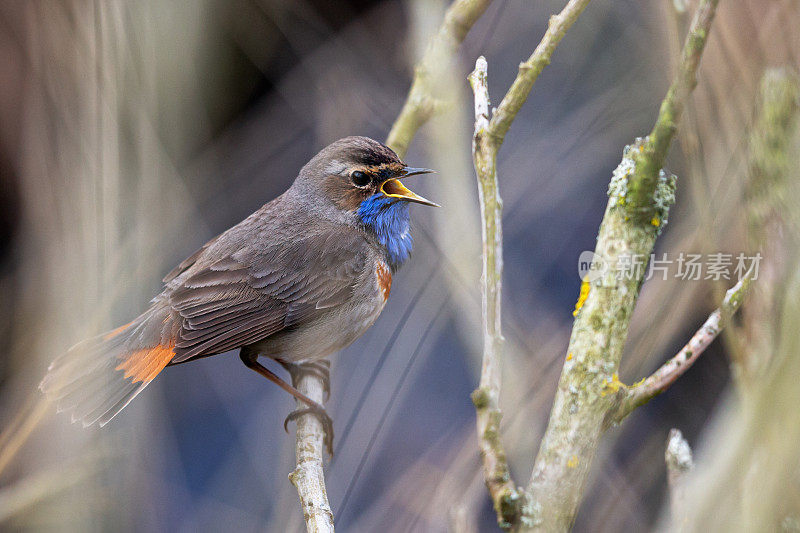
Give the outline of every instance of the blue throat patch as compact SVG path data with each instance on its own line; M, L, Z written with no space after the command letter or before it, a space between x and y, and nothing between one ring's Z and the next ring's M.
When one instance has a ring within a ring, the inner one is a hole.
M358 214L363 224L374 231L380 244L384 247L387 253L390 267L395 271L409 256L413 246L413 241L410 231L410 218L408 202L387 197L382 194L376 194L361 202L358 210Z

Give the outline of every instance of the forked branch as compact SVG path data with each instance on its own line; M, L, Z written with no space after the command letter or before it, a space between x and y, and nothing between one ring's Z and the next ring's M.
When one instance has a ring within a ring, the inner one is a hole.
M677 354L666 362L651 375L635 385L622 390L623 396L618 409L612 416L612 420L615 424L620 422L638 407L647 403L653 398L667 390L672 384L692 366L706 349L719 335L743 302L753 280L754 267L751 268L738 283L727 291L721 306L713 311L703 325Z
M487 62L482 56L477 59L475 71L468 77L474 92L475 120L475 132L473 140L473 156L478 182L482 224L482 306L483 350L482 367L479 388L473 392L472 399L476 408L479 449L483 464L484 479L495 509L499 526L507 530L513 528L518 522L521 512L521 497L512 479L500 437L500 425L502 414L499 405L501 382L501 362L503 342L501 323L502 261L502 201L499 194L496 172L496 145L491 143L488 131L490 106L487 83Z
M650 257L657 237L667 220L669 209L675 198L675 178L662 169L668 149L677 129L687 98L696 84L696 74L718 0L701 0L685 42L677 74L662 103L658 117L650 135L626 148L622 161L615 171L609 186L609 200L599 232L595 251L609 267L598 279L585 279L580 302L550 419L536 459L527 492L527 504L531 511L528 530L566 531L573 522L583 495L593 459L609 417L618 406L617 394L623 387L617 375L633 312L645 274L644 269L626 268L637 257Z
M424 54L419 63L415 66L412 84L402 110L394 123L385 143L396 152L400 157L404 157L415 134L434 114L441 101L435 92L432 81L441 76L446 69L446 62L450 62L471 28L491 4L491 0L455 0L448 9L442 24L429 43Z
M550 61L553 52L569 28L588 4L589 0L571 0L560 14L551 17L547 32L529 59L520 65L518 74L498 108L492 114L487 83L487 61L480 56L469 79L474 95L475 125L472 150L474 167L477 175L482 225L482 301L483 349L482 367L479 388L471 395L476 408L478 440L483 466L484 479L496 513L499 526L504 530L518 529L524 516L522 491L515 486L501 440L500 425L502 414L499 404L501 385L501 363L504 339L502 334L501 307L503 261L502 256L502 200L499 192L497 174L497 153L510 126L529 94L539 74Z

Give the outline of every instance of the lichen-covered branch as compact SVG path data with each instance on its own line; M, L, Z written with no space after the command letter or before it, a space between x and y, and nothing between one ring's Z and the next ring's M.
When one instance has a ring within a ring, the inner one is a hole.
M472 397L476 410L479 448L483 465L484 479L496 513L499 526L504 530L519 529L524 516L522 492L514 484L501 440L500 425L502 414L499 404L501 385L501 366L503 339L501 323L502 262L502 201L499 191L496 169L498 151L510 126L529 94L538 76L548 63L558 44L586 6L590 0L570 0L560 14L551 17L547 32L529 59L520 65L519 73L497 109L491 114L487 82L487 64L485 58L479 56L474 70L469 79L474 94L475 126L473 141L473 160L478 182L482 227L482 316L484 345L480 383Z
M325 448L325 432L322 424L318 418L310 413L297 418L296 441L296 468L288 477L297 490L308 533L325 533L334 531L333 516L326 489L323 466L323 456ZM295 384L297 389L311 399L321 404L324 399L324 385L321 377L310 373L303 373ZM296 408L303 409L308 407L298 399Z
M666 221L670 205L674 202L675 178L661 169L687 97L693 87L700 56L707 39L717 0L701 0L686 41L678 73L664 100L650 137L638 140L627 148L609 186L609 202L599 231L596 252L608 267L597 279L584 281L582 304L578 310L549 422L538 453L527 492L525 530L566 531L573 522L584 491L593 459L609 413L615 408L617 393L621 387L617 374L632 315L645 273L644 265L638 262L650 256L656 239Z
M550 63L552 55L558 45L565 35L567 30L571 27L588 4L590 0L570 0L560 13L550 18L548 28L544 36L528 60L520 64L518 74L505 96L491 118L490 124L488 128L500 145L516 115L526 100L534 84L542 70Z
M402 110L391 128L386 144L396 152L401 158L405 156L411 141L416 133L433 115L441 103L434 91L432 82L446 69L446 62L450 62L471 28L487 9L492 0L455 0L448 9L440 27L429 43L423 56L415 68L412 84Z
M503 340L501 324L501 304L503 263L502 254L502 201L499 194L496 170L497 145L489 134L489 98L487 82L487 61L479 56L475 69L469 78L474 93L475 127L473 142L473 158L478 181L482 226L482 298L483 352L481 375L479 388L471 394L477 415L478 442L483 466L485 482L494 506L500 528L508 530L517 524L521 510L520 494L511 478L505 452L500 439L500 423L502 415L499 405Z
M776 352L778 303L784 298L784 288L795 271L798 259L796 233L791 228L798 220L794 175L799 155L796 145L797 134L800 129L800 78L794 68L774 68L766 71L762 78L755 118L748 143L748 167L746 201L748 248L762 252L764 260L759 273L759 281L744 310L744 327L731 345L732 374L740 389L747 390L758 384Z
M727 291L720 307L713 311L703 325L683 348L651 375L637 384L628 388L621 389L622 398L618 409L610 419L617 424L638 407L646 403L656 396L666 391L669 386L690 368L699 357L721 332L730 318L739 308L752 282L754 267L751 268L738 283Z
M651 200L657 186L658 175L662 168L671 142L677 130L687 98L697 83L697 72L700 60L707 41L718 0L702 0L698 7L682 50L682 55L676 75L661 105L658 117L651 133L647 136L638 153L633 156L637 169L636 177L629 183L627 201L631 206L642 208L638 215L640 219L649 220Z

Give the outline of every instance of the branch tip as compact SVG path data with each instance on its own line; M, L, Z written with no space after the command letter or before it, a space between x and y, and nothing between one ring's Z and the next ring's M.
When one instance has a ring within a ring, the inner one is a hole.
M612 423L619 423L634 410L665 391L696 362L699 357L720 334L730 319L739 309L753 281L755 265L752 265L737 284L727 290L719 307L712 312L704 323L684 347L650 376L628 389L628 393L622 400L612 418Z

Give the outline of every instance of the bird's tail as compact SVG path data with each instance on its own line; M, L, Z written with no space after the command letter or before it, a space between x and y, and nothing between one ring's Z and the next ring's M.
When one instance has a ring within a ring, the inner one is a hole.
M85 428L97 422L102 427L118 413L158 375L174 356L175 335L168 307L155 303L149 310L130 323L98 336L81 342L59 357L49 367L48 371L39 388L51 399L57 402L59 412L70 412L73 422L80 420Z

